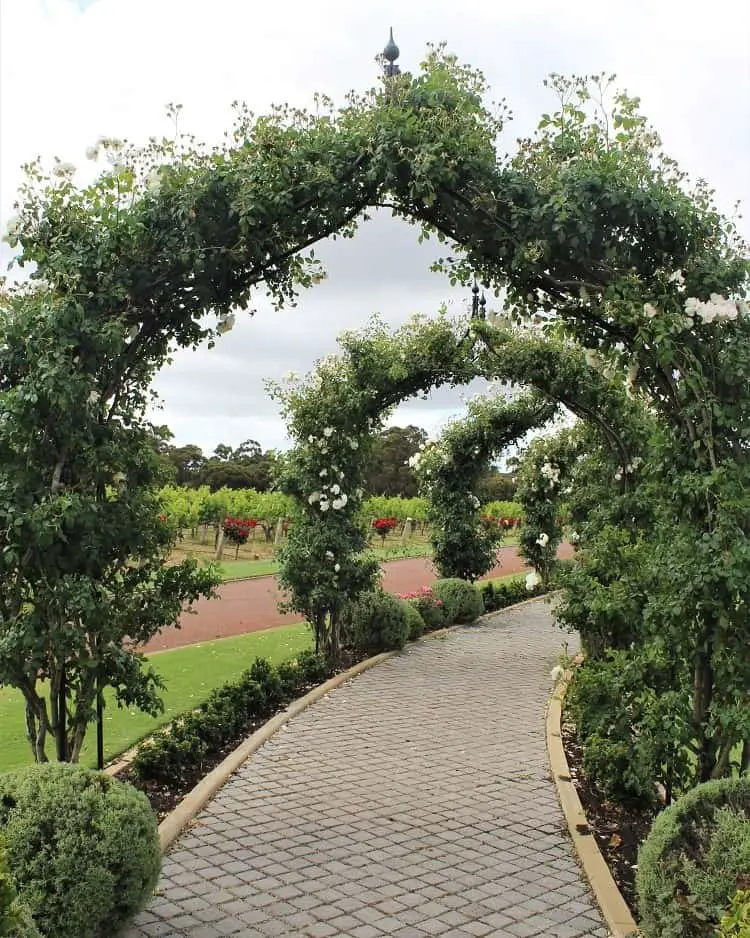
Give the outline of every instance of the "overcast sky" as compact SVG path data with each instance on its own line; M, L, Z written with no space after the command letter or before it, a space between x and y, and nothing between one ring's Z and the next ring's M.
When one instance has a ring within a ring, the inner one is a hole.
M520 0L397 0L277 0L273 3L221 0L0 0L0 227L4 230L20 179L20 163L37 155L61 158L83 167L85 149L104 133L138 142L170 132L164 109L168 101L184 104L181 129L216 143L231 122L231 101L241 99L258 113L275 101L306 105L316 89L341 101L347 90L370 88L378 72L374 59L393 26L404 70L416 67L428 42L447 40L452 51L486 73L496 98L506 97L517 116L508 132L508 147L554 104L541 85L548 72L617 72L620 84L639 97L669 150L691 175L709 179L722 209L730 211L736 198L750 203L750 3L746 0ZM171 426L177 443L194 442L209 453L220 441L233 445L252 437L265 448L285 446L285 431L263 389L264 378L279 379L287 370L306 372L318 357L334 351L340 330L364 324L375 311L395 326L416 311L433 313L444 300L460 311L467 299L428 269L436 248L417 244L414 229L383 214L362 228L356 239L324 243L318 251L330 274L327 281L302 297L299 307L276 314L260 301L255 318L239 315L237 326L212 349L178 354L156 382L164 405L156 419ZM446 390L399 408L391 423L417 423L433 433L447 417L462 410L457 394ZM740 225L750 235L747 218Z

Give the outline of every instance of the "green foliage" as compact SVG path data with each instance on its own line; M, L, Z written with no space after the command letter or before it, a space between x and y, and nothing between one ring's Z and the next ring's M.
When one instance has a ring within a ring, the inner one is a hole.
M735 893L729 908L721 920L717 934L717 938L748 938L750 934L750 889L740 889Z
M133 761L133 770L140 779L185 789L195 784L205 773L206 766L231 743L238 739L251 727L263 720L314 685L326 679L331 673L322 656L309 652L301 652L297 659L285 662L277 668L265 659L257 658L238 680L224 685L213 691L201 707L179 717L139 746Z
M713 935L733 897L750 869L750 777L715 780L698 786L661 813L654 822L651 832L639 851L636 884L641 927L645 938L706 938Z
M482 524L479 500L474 492L491 459L534 427L541 426L553 416L555 407L531 394L510 402L500 395L470 401L468 416L452 423L443 432L438 442L425 448L421 453L418 464L421 491L429 498L430 539L434 550L434 562L440 575L473 581L495 566L498 545L502 537L502 527Z
M162 868L156 819L144 794L104 775L66 764L49 764L0 775L0 828L7 843L10 866L22 902L29 910L45 938L107 938L128 923L149 901Z
M431 631L443 627L447 622L445 612L445 607L441 599L437 598L430 587L424 586L417 590L401 594L400 597L414 607L420 615L426 631Z
M527 588L524 575L497 581L489 581L477 584L482 597L485 612L494 612L523 601L539 593L539 586L530 592Z
M442 601L446 624L461 624L474 622L483 612L484 608L481 590L465 580L457 578L449 578L435 581L432 587L435 598Z
M410 629L403 601L381 590L373 590L362 594L348 606L345 615L345 634L347 641L358 653L373 654L403 648L410 636Z
M598 787L604 798L623 803L654 804L656 782L664 785L669 799L689 786L691 774L689 748L690 732L689 689L686 685L684 668L665 649L658 653L650 647L643 650L611 651L605 660L588 660L576 671L566 697L566 710L575 724L584 749L584 768L588 779Z
M408 630L408 638L412 641L421 637L425 630L426 626L425 621L413 602L403 599L401 600Z
M410 461L427 439L427 433L419 427L410 425L406 427L389 427L382 430L375 438L371 460L365 472L364 481L364 490L374 495L389 496L400 496L406 499L414 499L417 495L417 480ZM388 516L391 512L385 512L383 516ZM399 518L408 516L397 514Z

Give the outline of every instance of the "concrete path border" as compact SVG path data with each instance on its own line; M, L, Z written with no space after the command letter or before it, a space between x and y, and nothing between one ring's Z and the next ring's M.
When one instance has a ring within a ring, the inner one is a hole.
M569 670L558 685L548 705L546 731L550 768L563 812L575 850L595 898L613 938L632 938L640 933L627 905L614 880L590 827L571 776L563 745L561 729L562 705L572 674Z

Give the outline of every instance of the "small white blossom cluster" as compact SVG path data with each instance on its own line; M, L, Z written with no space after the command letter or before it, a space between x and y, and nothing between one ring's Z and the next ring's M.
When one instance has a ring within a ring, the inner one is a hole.
M525 583L527 591L531 592L538 587L541 581L539 575L535 572L530 572L526 577Z
M545 461L540 469L540 473L549 483L551 487L553 487L560 482L560 468L552 465L551 461Z
M569 536L569 540L571 544L578 544L580 541L580 536L578 532L572 531Z
M335 560L335 556L333 552L327 549L325 556L327 560L331 561ZM333 568L336 573L340 572L340 563L336 562Z
M744 303L728 299L712 292L708 301L703 302L693 297L689 297L685 302L685 311L688 316L705 324L709 324L715 321L729 321L736 320L740 314L747 311Z
M541 532L535 542L540 547L544 548L548 545L550 540L549 535L545 532Z
M633 474L641 465L643 461L641 457L634 457L632 461L625 466L624 471L621 466L615 473L614 478L618 481L622 480L624 474L627 475Z
M56 163L56 164L52 171L53 175L63 179L72 177L76 171L76 167L72 163L60 161Z
M222 335L232 330L235 324L236 320L235 314L231 313L225 313L220 316L218 324L216 327L217 334Z
M479 499L472 493L468 493L468 497L471 504L474 509L478 509L481 503Z
M421 452L418 452L413 455L409 457L406 464L413 470L418 471L421 463L422 456Z

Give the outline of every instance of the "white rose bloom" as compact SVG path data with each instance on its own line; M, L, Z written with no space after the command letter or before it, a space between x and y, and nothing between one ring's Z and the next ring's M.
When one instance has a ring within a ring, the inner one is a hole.
M536 540L536 544L544 548L548 545L549 541L549 536L546 532L542 532Z
M55 176L62 178L72 176L76 171L76 167L72 164L68 162L61 162L56 165L52 171Z
M364 491L362 488L357 488L355 492L356 497L359 499L363 498Z
M340 568L341 569L339 562L334 565L334 570L336 573L340 572Z
M658 314L658 310L653 304L645 303L643 309L644 314L649 318L655 318Z
M321 499L320 504L320 511L325 512L329 510L330 506L329 502Z
M325 552L326 559L331 560L335 559L334 558L334 554L332 551L328 550Z
M349 442L351 449L356 451L358 448L358 441L354 439L350 439Z
M334 495L338 495L339 494L341 490L339 485L334 483L331 487L331 491Z
M7 235L14 236L19 232L21 225L21 218L17 215L13 215L7 220L6 231Z
M577 544L580 540L580 535L576 532L574 531L570 533L569 539L572 544Z
M85 151L86 160L95 161L99 158L99 147L95 145L93 146L88 146Z
M321 500L321 493L316 491L309 495L308 499L308 503L311 505Z
M333 435L334 431L335 430L331 427L326 427L323 431L324 437L329 438Z
M338 475L339 480L343 480L344 478L344 472L339 470Z
M619 481L622 479L623 475L622 469L618 469L615 474L614 476L615 480Z
M684 285L685 279L681 270L678 270L670 275L669 280L670 283L674 283L678 285L678 287Z
M526 587L527 591L532 591L541 583L540 578L536 572L530 572L526 577Z
M220 320L216 328L216 331L220 336L232 330L235 324L236 319L235 315L230 313L230 314Z
M348 499L347 495L342 493L341 495L334 499L332 505L335 510L339 510L347 505Z
M308 438L308 443L312 444L315 442L315 438L313 435L309 435Z
M319 476L322 478L328 475L328 470L324 468L320 471Z

